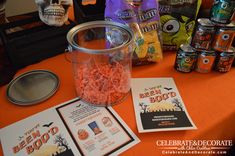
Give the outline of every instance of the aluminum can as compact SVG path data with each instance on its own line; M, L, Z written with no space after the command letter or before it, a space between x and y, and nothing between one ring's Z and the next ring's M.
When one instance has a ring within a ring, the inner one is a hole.
M215 70L221 72L228 72L230 70L235 57L235 52L221 52L223 53L218 53L218 55L216 59L216 61Z
M195 63L197 58L197 54L195 49L193 47L188 44L182 44L177 52L175 62L174 68L178 71L182 72L187 73L191 72L194 68Z
M222 52L225 51L230 51L235 49L234 47L235 37L235 24L233 23L231 23L225 26L219 26L216 32L212 46L214 50Z
M207 18L199 18L197 21L197 25L195 30L193 36L192 40L191 45L198 50L210 50L211 48L212 43L215 32L215 25Z
M235 5L235 1L233 0L214 0L214 2L211 9L210 16L211 21L218 23L225 24L226 24L230 23L235 9L234 10Z
M195 69L197 72L204 73L208 73L212 70L216 56L216 55L215 51L201 51L203 52L199 52L196 65Z

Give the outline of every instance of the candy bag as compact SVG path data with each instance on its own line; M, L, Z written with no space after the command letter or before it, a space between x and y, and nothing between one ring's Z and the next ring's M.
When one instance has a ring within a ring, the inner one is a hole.
M133 0L106 0L105 19L129 25L135 34L134 36L135 44L135 48L132 59L133 61L133 65L142 65L151 63L158 62L163 59L161 45L160 28L159 23L160 25L159 19L160 21L158 10L158 3L154 0L135 1Z
M159 8L161 25L162 29L163 45L163 50L166 51L172 50L173 51L178 50L181 44L185 44L190 43L191 37L194 29L195 23L196 18L201 4L201 0L187 0L183 1L171 0L158 0L159 2Z

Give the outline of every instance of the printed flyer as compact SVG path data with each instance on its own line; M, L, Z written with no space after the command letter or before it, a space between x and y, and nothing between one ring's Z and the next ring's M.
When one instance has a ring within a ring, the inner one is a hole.
M184 104L173 79L174 78L132 78L132 94L134 107L138 130L140 133L149 132L164 131L177 130L181 130L196 129L196 127L188 114Z
M45 155L56 156L90 156L97 155L95 156L108 155L117 155L138 143L140 141L135 134L130 130L126 124L111 107L95 107L84 103L77 99L76 99L49 109L29 117L0 130L0 137L4 155L9 156L41 156Z

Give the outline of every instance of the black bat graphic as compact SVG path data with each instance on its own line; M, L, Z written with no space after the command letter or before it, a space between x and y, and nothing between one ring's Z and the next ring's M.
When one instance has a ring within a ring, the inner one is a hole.
M168 90L168 91L173 89L171 88L164 87L164 89Z
M52 122L48 123L50 124L44 124L43 127L49 127L54 123Z
M21 141L24 137L23 136L19 136L18 140Z
M80 104L76 106L78 108L82 105Z

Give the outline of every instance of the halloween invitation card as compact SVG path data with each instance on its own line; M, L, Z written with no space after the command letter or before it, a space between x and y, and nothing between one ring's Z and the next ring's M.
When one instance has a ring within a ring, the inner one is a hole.
M132 94L134 107L138 130L140 133L143 132L167 131L172 130L179 130L194 129L196 128L189 115L187 111L180 95L173 79L174 78L132 78Z
M60 118L55 109L51 109L44 111L25 119L15 123L5 128L1 129L0 134L1 142L4 155L9 156L35 156L50 155L54 154L54 156L66 155L71 156L81 156L80 152L76 148L76 147L61 120L57 120Z

